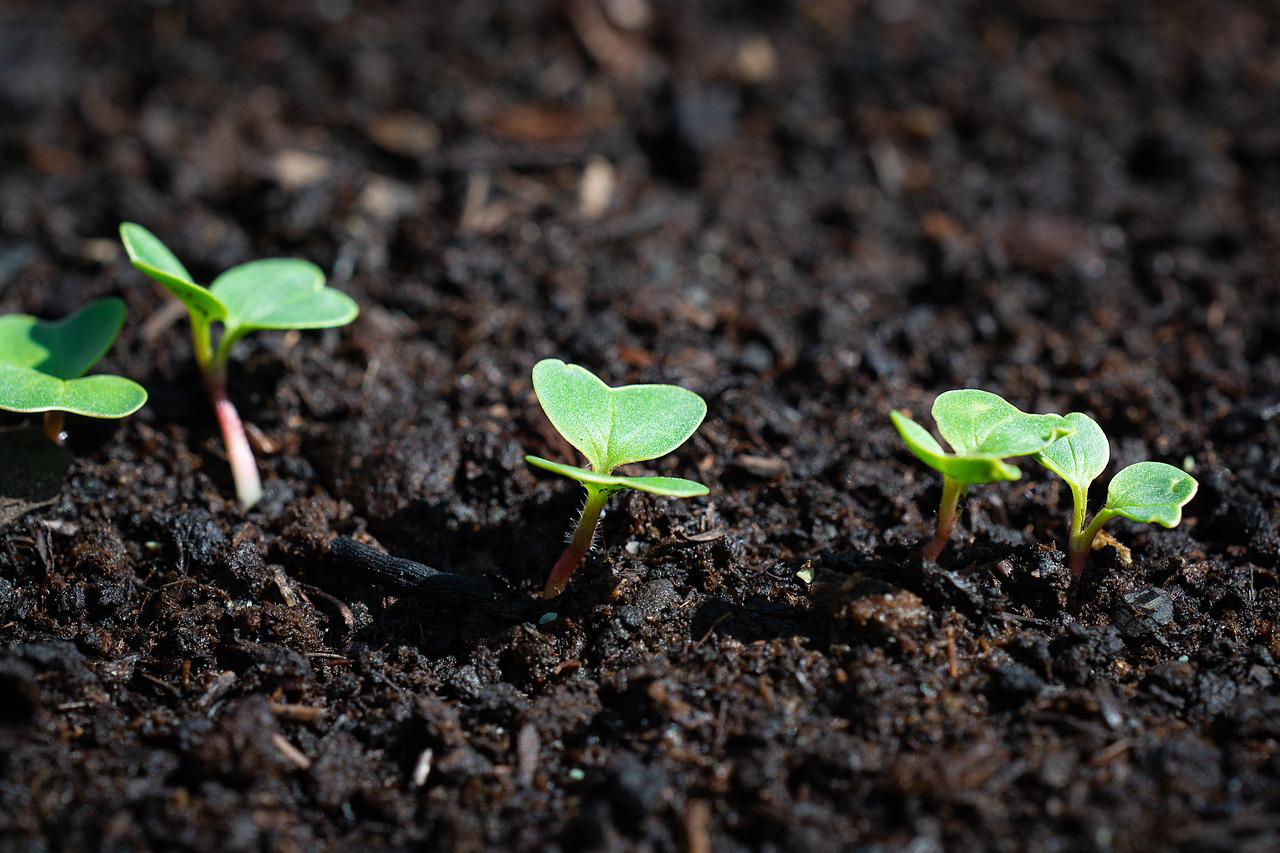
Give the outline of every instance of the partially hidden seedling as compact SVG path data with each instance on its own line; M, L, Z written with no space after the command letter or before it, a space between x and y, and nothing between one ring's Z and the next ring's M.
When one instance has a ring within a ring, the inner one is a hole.
M356 318L359 309L352 298L325 285L325 274L312 263L290 259L267 259L236 266L218 276L208 288L199 285L172 252L148 230L137 224L123 223L119 231L132 265L162 286L187 308L191 324L194 354L205 381L223 437L239 501L248 509L262 496L261 481L244 426L227 393L227 365L232 345L251 332L266 330L304 330L343 326ZM215 346L213 331L214 323L222 327Z
M1140 462L1122 469L1110 481L1105 505L1090 521L1086 522L1089 485L1105 470L1109 460L1109 442L1100 426L1085 414L1076 412L1066 416L1074 431L1036 454L1037 461L1063 479L1072 490L1073 510L1068 549L1069 566L1074 577L1079 578L1083 573L1086 559L1098 534L1109 520L1119 516L1141 523L1155 523L1170 529L1181 522L1181 508L1193 498L1199 485L1191 475L1171 465L1149 461Z
M708 487L688 479L654 476L629 477L612 474L619 466L663 457L683 444L701 424L708 409L700 396L677 386L656 384L610 387L584 368L553 358L536 363L532 376L534 390L542 408L556 430L589 460L589 469L554 462L535 456L525 456L528 463L580 482L588 495L568 546L554 566L542 594L547 600L559 595L590 549L601 513L610 495L629 489L675 498L690 498L708 494Z
M0 316L0 409L23 413L44 413L44 431L58 445L65 440L64 424L65 413L105 419L124 418L145 405L148 393L137 382L114 375L84 375L113 345L123 325L126 309L123 301L113 296L91 302L70 316L58 321L45 321L23 313Z
M924 546L922 553L927 559L936 560L950 539L956 519L958 500L971 485L1016 480L1021 477L1020 469L1002 460L1037 453L1071 431L1067 421L1057 414L1026 414L995 394L974 389L945 391L933 403L932 414L940 432L954 452L948 454L926 429L901 412L890 412L893 424L910 451L920 460L943 475L943 488L934 537Z

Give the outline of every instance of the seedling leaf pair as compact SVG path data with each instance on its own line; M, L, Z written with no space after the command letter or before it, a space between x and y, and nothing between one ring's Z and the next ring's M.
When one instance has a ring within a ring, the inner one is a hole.
M64 412L96 418L123 418L138 410L147 401L147 393L140 385L123 377L108 375L83 376L86 372L104 356L114 342L124 322L126 304L118 298L110 297L92 302L60 321L45 321L23 313L0 316L0 409L24 413L47 412Z
M1018 468L1002 460L1009 458L1034 454L1073 430L1068 422L1057 414L1027 414L997 395L976 389L946 391L936 399L931 411L940 433L954 451L948 454L926 429L899 411L891 411L891 420L909 450L920 460L944 476L943 489L935 536L924 548L924 556L935 560L949 540L954 524L958 499L970 485L1017 480L1022 476Z
M1073 574L1078 577L1082 574L1085 560L1097 534L1110 519L1119 516L1140 523L1155 523L1170 529L1180 523L1183 506L1193 498L1198 488L1196 480L1184 471L1164 463L1145 461L1128 466L1116 474L1109 483L1106 503L1090 523L1086 524L1088 487L1105 469L1109 461L1109 442L1099 425L1084 413L1070 413L1065 417L1076 430L1073 434L1057 441L1037 454L1037 461L1061 477L1071 489L1073 496L1073 516L1069 546L1069 560Z
M541 360L533 369L534 391L549 420L561 435L588 459L590 470L527 455L529 464L578 481L587 490L587 500L571 542L554 567L543 593L547 599L560 594L572 573L581 564L592 541L599 516L610 494L630 488L662 496L682 498L702 496L710 491L703 485L683 478L617 476L611 472L621 465L654 459L675 450L691 436L706 416L706 404L697 394L675 386L657 384L610 387L582 367L554 359Z
M310 262L288 259L259 260L237 266L219 275L208 288L199 285L179 259L148 230L134 223L123 223L119 231L132 265L163 287L187 308L192 326L193 349L204 376L224 438L238 496L243 506L251 506L261 495L261 482L241 421L225 390L226 367L231 347L247 333L263 330L319 329L345 325L357 317L358 307L349 296L325 286L325 274ZM216 322L224 327L215 350L211 326Z
M316 329L346 325L358 315L358 305L347 295L326 286L324 272L309 262L291 259L272 259L253 261L233 268L219 275L207 289L197 284L185 267L160 240L140 225L126 223L121 226L121 237L133 266L161 285L186 306L194 323L221 322L225 327L223 341L219 348L224 357L231 344L249 332L263 330Z

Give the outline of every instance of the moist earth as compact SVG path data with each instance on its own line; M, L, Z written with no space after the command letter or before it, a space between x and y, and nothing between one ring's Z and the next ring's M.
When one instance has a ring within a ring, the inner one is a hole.
M1274 849L1280 845L1280 277L1280 12L1251 2L621 2L67 2L4 1L0 15L0 309L58 317L99 294L125 298L130 322L99 370L129 375L151 390L150 405L121 424L69 418L71 456L39 452L15 415L3 419L6 470L41 462L70 468L6 478L0 519L0 831L5 849L363 849L428 844L455 849ZM939 565L920 561L941 484L907 454L886 419L892 407L925 419L933 395L951 387L986 387L1029 411L1088 411L1112 437L1112 468L1151 458L1192 469L1201 489L1176 530L1114 522L1109 530L1132 554L1100 549L1077 586L1063 565L1069 490L1025 461L1021 481L973 489ZM573 483L528 468L523 453L574 460L533 399L529 368L543 356L583 363L610 382L678 382L708 399L708 421L677 454L636 469L708 482L707 499L613 498L595 550L559 601L536 600L582 495ZM359 321L338 331L256 335L238 345L230 386L258 449L267 496L248 513L238 507L180 309L126 264L114 232L121 219L147 224L205 281L229 265L274 254L311 259L362 306ZM490 585L492 601L466 602L387 587L328 547L339 536Z

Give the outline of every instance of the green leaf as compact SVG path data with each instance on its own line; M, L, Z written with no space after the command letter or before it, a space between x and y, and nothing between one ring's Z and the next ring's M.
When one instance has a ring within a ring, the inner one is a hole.
M317 266L305 261L289 259L266 259L243 264L223 273L211 285L210 292L226 306L226 322L228 329L240 332L259 330L317 329L344 325L354 320L359 311L355 301L342 292L325 286L325 275Z
M1060 438L1036 455L1037 461L1078 490L1086 492L1091 482L1105 470L1109 460L1109 442L1099 425L1084 413L1073 412L1065 416L1065 420L1075 431L1070 435Z
M223 320L228 312L222 302L207 289L195 283L189 272L165 245L148 230L134 223L123 223L120 227L121 238L133 266L160 284L187 307L194 320L205 323Z
M533 466L573 479L585 485L632 489L668 497L687 498L702 496L709 493L709 489L701 484L687 479L655 476L639 477L626 477L599 473L586 469L555 462L530 455L525 457L526 461Z
M596 472L607 474L621 465L658 458L676 449L692 435L706 415L706 404L699 396L685 389L669 385L636 385L611 388L584 368L554 358L538 362L533 369L533 386L543 410L561 435L586 457Z
M26 413L50 411L62 411L95 418L121 418L131 414L143 406L147 399L147 393L139 384L120 376L98 375L64 380L32 368L7 365L0 365L0 409Z
M1176 526L1181 520L1181 508L1193 498L1198 488L1198 483L1192 476L1173 466L1163 463L1147 461L1131 465L1119 471L1109 484L1106 504L1102 512L1121 516L1140 523L1156 523L1169 528Z
M964 456L984 455L1002 458L1030 455L1040 451L1062 436L1070 434L1071 428L1065 419L1055 414L1026 414L995 394L975 389L947 391L936 399L932 408L932 414L943 437L957 454Z
M964 456L956 454L948 454L927 430L901 412L891 411L890 417L901 438L913 454L927 465L945 476L962 483L975 484L1018 480L1022 474L1017 467L1004 462L998 457L987 455Z
M125 303L118 298L108 297L91 302L67 317L56 321L45 321L26 314L13 314L0 317L0 365L30 368L59 379L71 379L81 376L102 358L114 342L123 324L126 311Z

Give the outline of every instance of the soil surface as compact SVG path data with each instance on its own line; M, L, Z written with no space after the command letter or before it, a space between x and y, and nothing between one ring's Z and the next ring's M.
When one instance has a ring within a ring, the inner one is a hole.
M187 3L0 1L0 309L60 317L94 295L122 295L131 319L100 370L127 374L151 390L150 405L120 425L70 418L72 462L61 487L5 503L0 551L0 831L3 849L350 850L428 844L455 849L1277 849L1280 832L1280 11L1267 2L979 2L812 0L795 4L568 0L436 3L209 0ZM941 484L903 449L886 416L896 406L925 419L933 395L951 387L986 387L1028 410L1090 412L1112 437L1112 468L1149 458L1193 468L1201 488L1178 529L1112 524L1133 563L1101 549L1076 589L1062 563L1068 489L1026 461L1022 481L974 489L939 565L920 561ZM610 382L678 382L708 399L707 423L673 456L633 470L692 477L712 486L707 499L614 498L589 561L557 602L535 600L581 497L575 484L528 468L523 453L573 460L531 396L530 366L549 355L584 364ZM125 218L152 227L204 281L235 262L281 254L315 260L363 309L345 330L255 336L239 344L230 383L258 445L267 497L249 512L239 510L180 310L124 262L114 229ZM336 535L490 584L492 603L392 591L328 548ZM40 456L5 417L6 467Z

